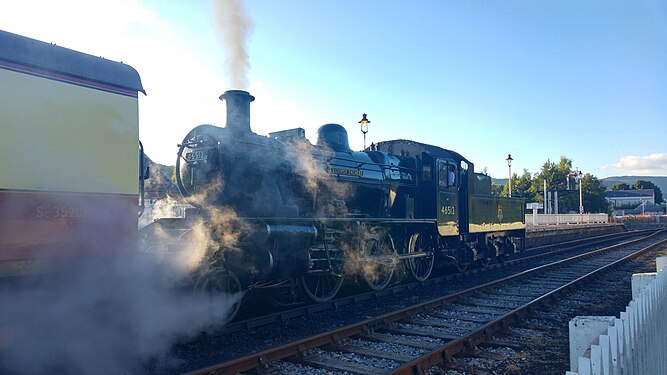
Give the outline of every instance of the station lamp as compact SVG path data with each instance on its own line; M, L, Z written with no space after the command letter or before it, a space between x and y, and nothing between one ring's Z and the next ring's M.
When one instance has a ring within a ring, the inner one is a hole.
M357 123L361 124L361 132L363 133L364 137L364 149L366 149L366 134L368 131L368 125L371 121L367 119L367 115L365 112L362 116L362 119Z
M513 160L510 153L508 156L506 160L509 168L509 172L508 189L508 196L511 197L512 195L512 189L511 180L512 176L511 169L511 164Z

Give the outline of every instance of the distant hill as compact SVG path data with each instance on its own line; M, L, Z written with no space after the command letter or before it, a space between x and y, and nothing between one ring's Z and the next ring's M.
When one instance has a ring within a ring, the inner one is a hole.
M637 180L642 180L651 182L658 187L659 187L663 195L663 200L666 196L667 192L667 177L661 176L615 176L613 177L607 177L600 180L605 186L609 190L611 186L617 183L625 183L631 187L632 187Z
M600 180L606 188L608 190L610 190L611 186L617 183L625 183L632 187L637 180L649 181L658 186L663 194L663 198L667 192L667 177L661 176L614 176L600 179ZM492 178L492 183L502 185L507 184L507 179L500 179Z

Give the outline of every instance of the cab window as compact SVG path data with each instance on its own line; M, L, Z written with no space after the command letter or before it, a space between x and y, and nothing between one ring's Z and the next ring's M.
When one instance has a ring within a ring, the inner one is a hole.
M456 166L453 162L450 162L442 160L438 160L438 166L439 186L444 187L452 187L456 186L457 175Z

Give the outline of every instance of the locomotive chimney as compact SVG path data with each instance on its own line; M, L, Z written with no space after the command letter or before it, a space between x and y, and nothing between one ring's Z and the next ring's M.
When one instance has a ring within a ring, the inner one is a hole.
M250 123L250 104L255 98L246 91L238 90L228 90L220 96L220 100L227 100L227 113L226 128L232 130L242 132L251 132Z

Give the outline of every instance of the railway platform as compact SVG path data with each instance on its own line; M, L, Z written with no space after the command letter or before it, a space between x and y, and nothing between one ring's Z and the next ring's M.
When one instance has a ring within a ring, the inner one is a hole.
M583 238L598 236L609 234L624 232L629 231L625 225L616 223L602 223L598 224L564 224L556 225L528 226L526 229L526 247L533 247L547 245L562 241Z

